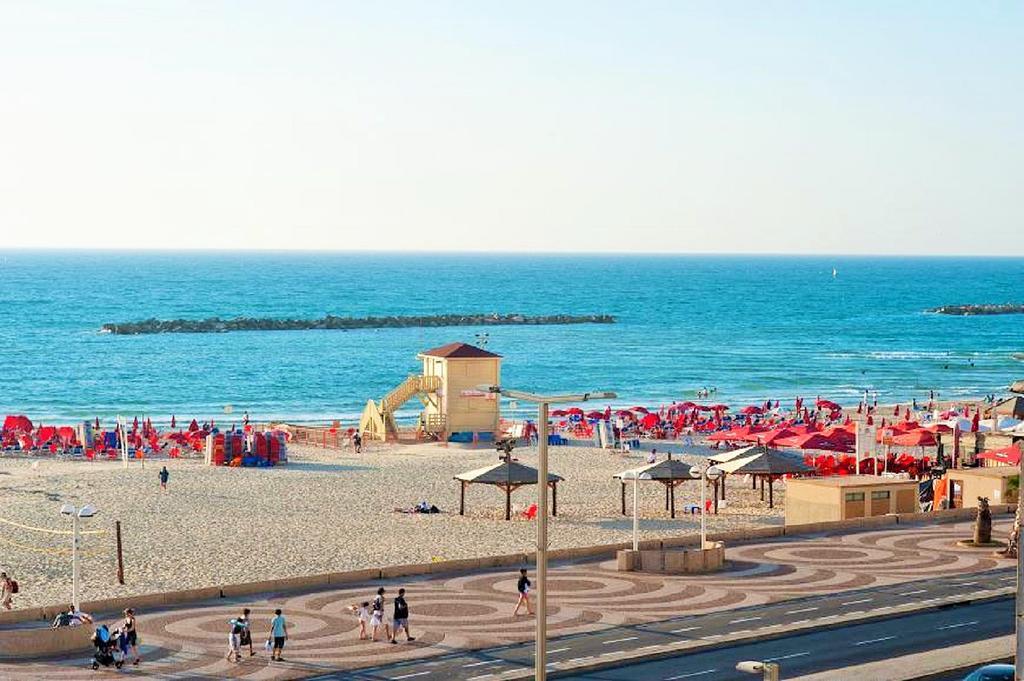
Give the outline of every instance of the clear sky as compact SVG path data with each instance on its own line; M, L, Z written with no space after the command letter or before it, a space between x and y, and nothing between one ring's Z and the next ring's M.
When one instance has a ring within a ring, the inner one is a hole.
M368 249L437 250L987 254L1024 255L1024 2L718 1L417 2L0 0L0 232L3 246L56 247Z

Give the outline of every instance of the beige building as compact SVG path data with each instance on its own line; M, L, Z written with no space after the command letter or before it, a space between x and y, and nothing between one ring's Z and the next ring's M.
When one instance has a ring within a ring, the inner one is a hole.
M794 525L842 520L882 515L890 513L912 513L918 511L918 485L917 481L862 475L791 479L786 482L785 525Z
M978 497L987 497L992 504L1016 503L1018 491L1009 489L1011 479L1016 479L1020 473L1016 466L997 465L988 467L949 469L945 476L951 501L950 508L976 508Z
M421 353L416 357L423 362L422 376L435 377L440 385L436 390L438 399L425 404L423 419L429 424L439 420L444 421L446 433L496 432L500 415L498 395L479 391L480 386L499 386L501 356L478 347L463 343L451 343Z

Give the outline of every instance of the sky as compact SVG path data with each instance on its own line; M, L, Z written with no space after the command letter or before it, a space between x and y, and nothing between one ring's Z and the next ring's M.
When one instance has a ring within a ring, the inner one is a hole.
M850 1L491 2L486 0L400 2L164 0L0 0L0 247L473 251L1024 255L1021 203L1024 174L1024 2Z

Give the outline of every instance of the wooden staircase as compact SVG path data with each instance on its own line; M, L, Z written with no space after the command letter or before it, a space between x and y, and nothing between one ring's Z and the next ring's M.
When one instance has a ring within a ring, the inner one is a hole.
M364 437L381 440L398 439L399 431L394 415L401 406L414 397L418 397L424 406L431 405L437 406L436 393L441 386L441 379L437 376L414 375L409 376L400 384L381 399L379 403L369 400L360 419L360 430ZM432 434L439 425L443 431L444 419L431 417L425 425L424 431Z

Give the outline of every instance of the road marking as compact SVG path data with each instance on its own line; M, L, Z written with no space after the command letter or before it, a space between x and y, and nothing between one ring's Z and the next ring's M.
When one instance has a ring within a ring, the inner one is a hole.
M809 650L804 652L795 653L787 655L769 658L764 659L770 662L774 661L783 660L799 657L808 655L810 654Z
M638 639L638 636L628 637L607 641L603 641L602 644L606 645L618 643L625 642Z
M548 651L548 654L553 654L570 650L570 648L566 647L564 648L560 648Z
M501 661L499 660L487 660L463 665L464 668L467 668L480 666L498 663Z
M789 624L795 625L798 624L802 624L806 623L810 621L809 619L802 619L798 620L795 620Z
M729 624L736 624L745 622L754 621L762 619L761 615L752 617L742 618L730 621Z
M965 622L948 625L938 627L938 630L943 630L968 626L974 625L978 624L978 621L972 621L968 622Z
M649 645L634 649L637 651L646 650L648 649L659 648L660 648L662 644L653 644Z
M711 635L706 635L701 638L705 639L709 639L718 638L723 636L723 634L709 634Z
M927 589L921 589L913 591L907 592L897 594L897 595L902 596L908 596L915 595L928 592L927 591Z
M841 603L842 606L846 606L851 605L863 603L870 602L874 599L872 598L867 598Z
M976 585L979 583L976 581L973 581L969 582L963 582L959 583L959 586L969 586Z
M896 638L896 635L884 637L879 638L866 640L855 643L856 646L867 645L873 643L881 642L889 640Z
M483 679L492 678L495 676L492 672L487 674L471 677L466 681L479 681Z
M713 673L717 671L717 669L708 669L702 671L690 673L668 677L663 681L673 681L678 679L689 678L708 674Z
M564 664L569 665L575 662L591 659L592 656L585 656L583 657L578 657L569 659L564 662Z
M393 680L391 681L396 681L400 679L404 679L430 674L430 671L423 671L421 672L412 673L393 677L389 677Z
M688 627L672 630L668 633L681 633L702 628L699 626L690 626L692 627Z
M805 608L798 609L796 610L788 611L784 614L796 614L806 612L814 611L818 609L818 607L807 607Z

